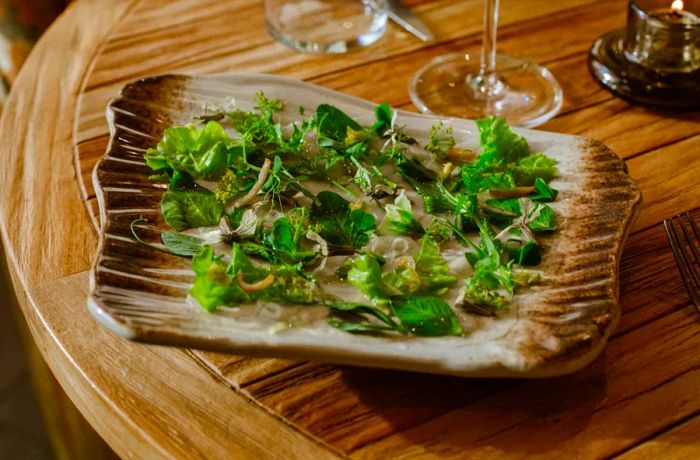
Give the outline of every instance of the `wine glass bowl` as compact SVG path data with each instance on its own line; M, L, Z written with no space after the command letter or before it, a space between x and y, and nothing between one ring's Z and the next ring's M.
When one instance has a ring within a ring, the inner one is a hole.
M563 99L563 94L561 88L549 70L525 60L497 54L495 69L497 78L481 76L481 53L467 54L456 53L437 57L419 70L412 78L409 91L411 99L415 106L423 112L473 119L491 115L504 116L510 124L526 127L537 126L552 118L560 109ZM490 78L490 82L483 81Z
M561 87L549 70L527 60L496 54L496 38L499 0L485 0L484 27L482 52L473 54L450 54L437 57L420 69L411 80L408 92L415 106L423 112L472 119L491 115L502 116L513 126L534 127L552 118L560 109L563 99Z

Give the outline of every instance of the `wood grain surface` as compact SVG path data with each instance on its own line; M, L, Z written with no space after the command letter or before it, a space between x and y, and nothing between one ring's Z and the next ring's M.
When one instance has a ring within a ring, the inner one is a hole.
M20 76L1 123L0 158L6 166L0 172L0 220L14 282L33 335L59 381L96 429L120 455L142 457L253 457L312 458L342 455L362 458L429 457L500 458L598 458L619 455L629 458L700 458L700 320L683 288L659 222L672 214L695 209L700 201L700 113L657 113L619 100L597 85L586 69L588 47L599 34L625 24L627 1L562 0L558 2L502 0L500 50L547 65L563 86L565 98L562 112L542 129L600 138L625 159L630 172L642 189L646 204L621 258L621 321L604 354L589 367L573 376L540 381L472 380L264 359L147 346L125 342L99 327L86 310L87 270L95 247L97 218L90 176L93 165L104 152L109 137L103 110L126 82L143 76L174 72L205 74L239 71L257 71L295 77L367 99L413 110L405 90L412 73L431 58L449 51L478 50L483 0L424 0L407 2L437 34L436 42L425 44L391 25L385 37L372 47L342 56L312 56L296 53L270 40L262 26L262 2L250 0L78 0L38 45Z

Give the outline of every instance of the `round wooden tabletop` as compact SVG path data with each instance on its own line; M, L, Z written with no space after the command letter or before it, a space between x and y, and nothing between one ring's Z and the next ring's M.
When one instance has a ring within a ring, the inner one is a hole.
M273 42L263 29L262 2L250 0L78 0L61 16L36 47L15 84L1 121L0 221L10 272L32 335L58 380L82 413L117 453L124 457L289 458L430 456L596 458L622 454L625 458L700 457L700 321L682 285L660 223L666 217L696 208L700 200L700 113L655 113L617 99L596 84L586 69L588 47L599 34L624 26L627 2L502 0L499 46L505 52L545 64L564 86L565 101L561 113L542 129L584 135L602 140L625 159L647 202L627 243L621 262L621 321L604 354L586 369L572 376L540 381L472 380L256 358L146 345L125 341L98 325L87 310L88 273L97 243L96 205L90 179L92 167L105 150L109 137L104 114L106 105L125 83L143 76L175 72L207 74L237 71L264 72L295 77L374 101L413 110L406 91L409 78L423 63L445 52L479 49L483 0L414 0L407 2L437 34L436 42L425 44L392 25L379 43L343 56L302 55Z

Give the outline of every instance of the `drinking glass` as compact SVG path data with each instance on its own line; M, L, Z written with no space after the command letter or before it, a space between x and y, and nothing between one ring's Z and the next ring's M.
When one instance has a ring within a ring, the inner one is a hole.
M379 39L386 29L387 15L385 8L386 0L264 0L265 23L268 33L276 40L298 51L313 53L343 53L355 48L370 45Z
M543 123L553 117L562 106L562 90L553 75L545 68L524 60L495 53L499 0L485 0L483 44L481 53L473 54L458 53L439 56L420 69L411 80L409 91L413 103L423 112L473 119L491 115L504 116L511 125L530 127Z

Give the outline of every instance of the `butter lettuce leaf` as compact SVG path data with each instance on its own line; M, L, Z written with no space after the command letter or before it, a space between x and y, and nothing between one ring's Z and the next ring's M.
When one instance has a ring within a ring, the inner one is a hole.
M207 180L217 180L226 173L228 152L229 148L233 141L218 122L210 121L203 127L190 125L169 128L164 131L162 139L155 148L148 149L145 155L146 164L156 171L169 170L186 172L194 178L203 178Z
M250 298L235 281L234 276L221 260L222 256L214 256L213 246L206 246L192 258L192 268L196 275L191 289L190 294L202 307L205 311L212 312L222 305L234 305L248 301Z
M419 277L420 283L419 293L441 295L447 292L447 290L457 282L457 277L451 274L447 262L441 257L438 245L430 236L426 235L420 239L421 245L419 250L414 258L416 267L414 268Z
M516 135L508 125L505 119L501 117L490 116L476 121L480 136L481 153L478 159L480 165L491 165L495 164L506 165L514 163L529 154L530 150L529 146L524 137Z
M513 176L517 184L521 186L529 186L535 184L537 178L547 183L552 180L558 173L557 161L541 153L536 153L519 159L513 168Z
M350 269L347 274L347 281L359 290L370 300L377 305L383 305L388 304L391 294L383 280L382 269L376 256L372 254L362 254L352 259Z

